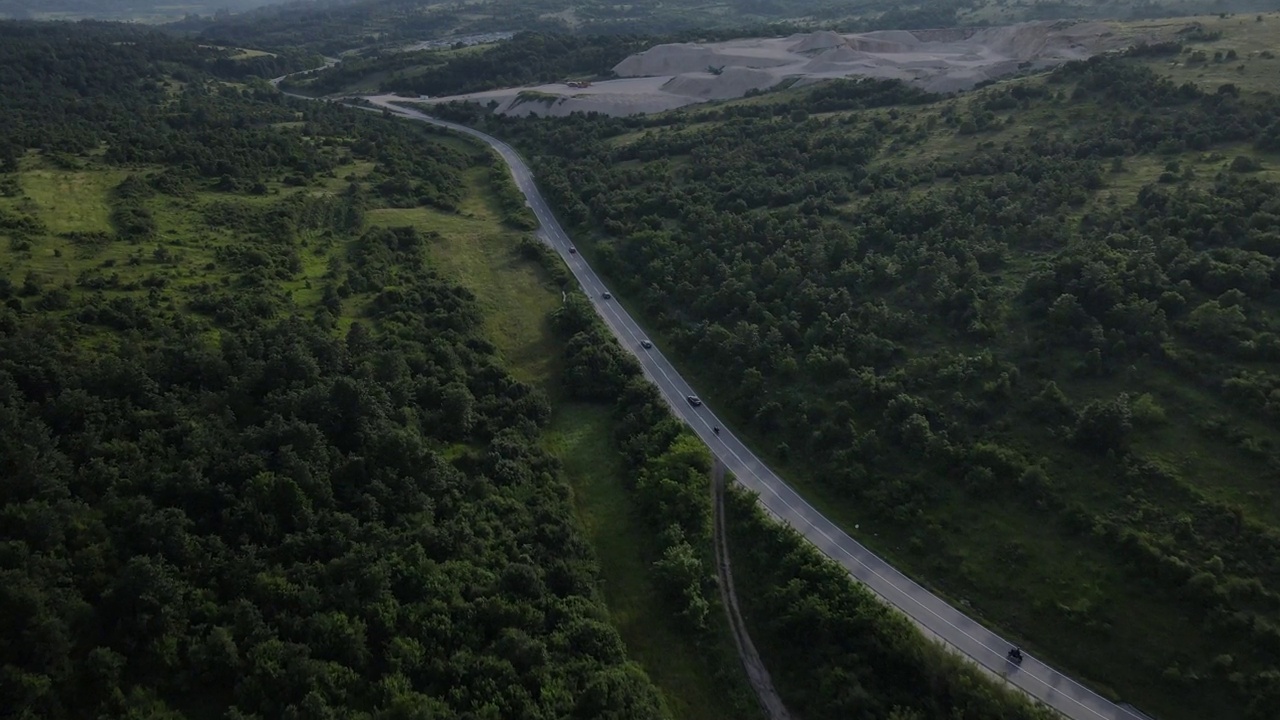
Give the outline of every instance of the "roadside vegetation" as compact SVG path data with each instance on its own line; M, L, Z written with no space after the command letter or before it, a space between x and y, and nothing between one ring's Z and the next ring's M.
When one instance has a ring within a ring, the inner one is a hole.
M371 222L406 225L439 233L427 249L428 260L441 274L473 292L484 319L484 333L513 375L545 393L552 408L542 445L562 463L576 517L601 566L599 589L629 654L655 683L671 716L679 720L710 720L755 717L756 709L734 651L704 556L711 548L694 539L688 549L697 560L699 606L703 622L697 633L681 617L685 604L682 596L666 590L668 572L662 570L665 547L655 539L669 523L637 514L634 479L644 460L622 454L613 403L578 397L584 378L577 370L570 374L564 356L566 340L553 323L553 315L563 306L562 292L571 288L567 269L533 237L503 227L506 203L491 189L495 176L518 195L504 163L485 168L490 152L453 137L446 144L474 156L456 214L425 207L369 211ZM686 452L694 472L668 473L667 478L688 484L689 515L701 518L711 498L697 489L706 487L706 449L690 453Z
M1279 32L1280 16L1186 20L1167 42L1000 83L955 98L932 98L890 81L842 81L646 118L513 119L465 105L443 111L486 126L525 148L561 217L699 383L788 475L846 528L945 595L1101 690L1165 718L1271 718L1280 715L1280 579L1271 548L1280 546L1280 374L1280 172L1280 96L1259 90L1277 67L1261 50L1229 58L1234 29ZM1218 81L1229 63L1240 83Z
M741 606L753 637L765 658L770 659L774 682L797 716L838 720L930 720L934 718L1029 718L1049 720L1062 716L1044 706L1030 706L1024 696L993 681L984 671L935 641L926 639L912 622L861 585L843 567L823 555L799 533L768 516L752 495L734 486L726 493L726 525Z

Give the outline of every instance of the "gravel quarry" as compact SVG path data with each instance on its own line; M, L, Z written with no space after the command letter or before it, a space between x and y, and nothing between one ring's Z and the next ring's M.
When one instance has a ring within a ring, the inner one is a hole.
M864 77L898 79L935 93L950 93L970 89L979 83L1023 71L1043 69L1133 44L1132 38L1121 38L1108 25L1097 22L1049 21L985 28L956 28L840 34L830 31L795 34L786 37L743 39L707 44L683 43L657 45L623 60L612 69L618 79L598 82L582 88L561 83L490 91L424 100L428 104L453 101L496 102L496 112L509 115L565 116L575 112L626 115L660 112L700 102L738 98L751 91L767 89L787 81L800 85L825 79Z

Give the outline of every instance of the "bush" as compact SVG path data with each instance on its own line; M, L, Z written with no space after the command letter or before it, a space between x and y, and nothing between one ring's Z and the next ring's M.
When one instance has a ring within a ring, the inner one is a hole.
M1254 158L1247 156L1239 155L1234 158L1230 165L1230 171L1238 173L1247 173L1259 171L1263 168L1260 163Z
M1072 437L1079 444L1100 454L1112 451L1123 451L1127 446L1133 423L1133 418L1128 396L1123 393L1112 401L1095 400L1087 404L1078 416Z

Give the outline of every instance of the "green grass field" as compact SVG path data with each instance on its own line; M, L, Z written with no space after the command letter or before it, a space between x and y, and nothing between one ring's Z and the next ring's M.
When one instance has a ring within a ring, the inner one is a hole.
M52 233L110 231L109 219L108 192L128 174L118 170L63 171L45 167L36 167L22 174L20 185L26 195L38 208L39 214Z
M130 284L154 277L182 286L229 278L228 270L214 262L214 247L230 238L226 229L210 227L200 213L208 203L229 201L250 206L266 206L292 193L315 192L314 188L277 188L280 194L267 196L242 196L205 190L183 199L157 195L143 201L155 220L155 235L144 243L117 240L110 218L112 190L130 173L97 166L91 160L78 170L63 170L39 154L25 156L18 182L22 195L0 199L0 208L23 213L41 221L48 232L26 239L30 246L18 252L11 243L0 257L0 275L17 284L30 272L45 285L59 285L72 293L89 291L82 289L79 281L86 276L113 276L118 283L101 291L108 297L131 295ZM327 270L330 256L342 247L305 238L304 269L297 279L283 284L302 308L320 302L319 279ZM65 236L69 233L103 233L105 241L92 243L78 242ZM372 165L360 163L340 168L340 174L366 175ZM145 175L161 168L139 167L134 174Z
M489 335L517 377L552 392L557 371L558 345L550 333L549 313L560 304L559 290L553 290L536 265L519 257L516 247L521 234L503 228L497 211L483 192L485 170L473 170L469 178L469 192L457 216L421 208L376 210L369 213L371 224L410 225L439 232L443 237L432 245L431 254L441 270L475 292L484 311Z
M1217 39L1191 43L1177 59L1153 59L1147 63L1153 69L1179 83L1191 81L1210 89L1230 82L1244 91L1276 91L1276 79L1280 74L1280 57L1275 56L1280 28L1280 12L1262 14L1230 14L1226 17L1214 15L1125 23L1119 27L1136 34L1148 33L1173 35L1192 24L1199 24L1206 33L1222 35ZM1204 52L1204 60L1193 56L1196 51ZM1223 59L1215 59L1215 53L1222 53ZM1225 57L1233 51L1236 57L1232 59Z
M669 625L667 614L647 571L652 559L651 542L644 529L631 512L631 499L620 482L625 470L610 440L610 409L599 405L561 404L555 410L547 446L564 461L566 474L574 489L573 503L581 522L600 559L602 568L603 593L613 618L633 658L643 666L661 690L674 718L693 720L719 720L734 716L716 679L710 675L699 651Z

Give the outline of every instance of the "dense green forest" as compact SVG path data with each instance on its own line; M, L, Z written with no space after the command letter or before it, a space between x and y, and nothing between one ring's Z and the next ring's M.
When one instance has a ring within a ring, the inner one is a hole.
M551 408L543 393L512 377L482 334L477 299L423 262L438 232L376 221L408 208L452 208L482 153L416 126L328 104L288 101L260 81L241 86L216 79L216 62L203 49L131 27L0 25L0 125L6 129L0 172L0 673L7 718L193 717L264 718L656 718L668 716L648 678L631 662L597 595L596 563L574 520L559 465L539 441Z
M1127 57L1096 58L952 99L932 98L890 81L843 81L646 118L518 119L490 116L474 104L441 111L487 127L524 147L563 220L582 234L578 246L634 301L659 337L747 434L833 517L934 587L1101 689L1166 718L1272 718L1280 715L1280 430L1280 186L1272 169L1280 159L1280 97L1225 84L1174 83L1157 72L1175 56L1193 72L1220 64L1242 80L1274 70L1267 53L1234 60L1228 39L1216 47L1139 47Z

